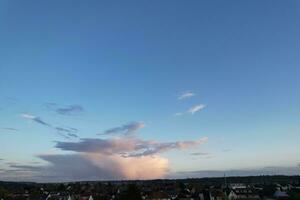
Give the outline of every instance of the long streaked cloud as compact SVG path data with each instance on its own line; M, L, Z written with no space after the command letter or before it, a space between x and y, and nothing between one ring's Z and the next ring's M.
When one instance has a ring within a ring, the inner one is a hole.
M12 164L10 165L9 166L9 167L17 170L24 171L33 171L40 170L41 167L40 166L26 165L16 164Z
M207 156L212 154L205 152L192 152L194 153L190 153L190 155L195 156Z
M269 175L299 175L300 173L300 168L297 166L281 167L283 166L272 166L270 167L254 168L246 169L242 169L222 170L208 170L188 171L174 172L169 174L168 177L173 178L182 178L191 177L195 178L210 177L224 177L224 173L227 176L248 176Z
M70 115L68 116L74 115L78 115L84 113L85 111L84 107L80 105L76 104L65 106L63 107L56 103L53 102L49 102L44 104L47 109L53 111L58 114L63 115Z
M5 170L0 170L0 175L3 180L15 180L17 175L20 181L56 182L59 181L78 181L109 180L132 179L141 179L170 178L182 178L191 177L195 178L212 177L224 177L225 173L227 177L232 176L247 176L270 175L300 175L300 170L299 166L290 166L288 167L276 166L257 168L242 169L222 170L208 170L186 171L170 171L168 160L159 156L132 157L126 158L117 155L107 156L92 154L67 154L65 155L40 155L37 157L49 164L45 165L17 165Z
M22 113L21 116L22 117L26 119L32 120L32 121L40 124L45 126L52 127L51 125L43 120L39 117L29 114L25 113Z
M57 142L55 147L65 151L69 151L85 153L95 153L104 154L108 155L117 154L121 155L125 157L133 157L146 156L158 154L175 149L180 150L186 149L200 145L206 142L208 139L207 137L203 137L198 140L192 141L163 142L159 142L151 140L143 140L135 138L120 138L106 139L88 138L82 139L77 142Z
M39 124L55 130L59 135L67 139L73 138L77 138L79 136L76 134L77 130L78 129L72 128L66 128L58 126L54 126L51 124L41 119L41 117L38 117L31 114L26 113L22 113L21 116L21 117L32 121Z
M194 93L190 91L185 91L185 92L181 94L178 98L178 100L181 100L190 98L196 95L194 94L196 93Z
M9 131L18 131L20 130L15 128L9 127L4 127L1 129Z
M116 127L112 128L107 130L102 133L98 134L101 135L108 135L119 134L123 134L127 135L132 134L145 127L145 123L143 122L132 122Z

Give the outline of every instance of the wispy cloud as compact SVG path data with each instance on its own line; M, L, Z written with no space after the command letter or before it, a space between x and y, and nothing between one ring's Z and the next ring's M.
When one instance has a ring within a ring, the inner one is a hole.
M4 127L1 129L5 130L10 131L20 131L18 129L9 127Z
M45 126L52 127L51 125L43 120L39 117L29 114L25 113L22 113L21 116L22 117L26 119L28 119L40 124Z
M58 114L65 115L73 115L80 114L84 112L84 108L80 105L72 105L62 108L57 108L56 111Z
M74 138L78 138L78 135L74 133L78 132L77 131L77 129L73 128L67 128L59 127L55 127L55 130L64 137L68 139L70 139L70 137Z
M17 169L24 171L31 171L40 170L41 167L40 166L28 165L12 164L8 167L12 168Z
M20 116L26 119L33 119L37 117L30 114L24 113L23 112Z
M43 120L39 117L26 113L22 113L21 116L22 117L24 118L32 121L39 124L50 128L56 130L59 135L67 139L73 138L77 138L78 136L79 135L75 134L77 131L77 129L73 128L66 128L58 126L54 126L47 122Z
M39 117L37 117L31 120L36 121L34 122L38 123L45 126L52 127L50 124L44 121Z
M121 126L115 127L107 130L102 133L98 134L101 135L108 135L119 134L123 134L127 135L132 134L145 127L145 123L143 122L132 122L125 124Z
M190 108L185 112L178 112L173 115L174 116L176 117L181 116L185 114L196 114L194 113L198 112L206 107L206 105L202 104L199 104L195 105Z
M177 116L180 116L184 114L182 112L178 112L174 114L175 118Z
M194 114L199 111L206 107L204 104L199 104L197 105L196 105L190 108L187 112L191 114Z
M204 152L193 152L195 153L190 153L190 155L195 156L206 156L210 155L210 153Z
M190 92L192 91L187 91L183 93L178 97L178 100L181 100L190 98L196 95L194 94L196 93Z

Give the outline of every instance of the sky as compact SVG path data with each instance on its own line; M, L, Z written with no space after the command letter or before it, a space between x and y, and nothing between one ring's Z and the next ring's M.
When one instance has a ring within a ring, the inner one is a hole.
M2 0L0 4L0 180L51 182L58 181L144 179L169 178L206 177L229 175L300 174L300 92L300 5L299 1L262 0L242 1L235 0L223 1L183 1L177 0L155 1L93 1L65 1Z

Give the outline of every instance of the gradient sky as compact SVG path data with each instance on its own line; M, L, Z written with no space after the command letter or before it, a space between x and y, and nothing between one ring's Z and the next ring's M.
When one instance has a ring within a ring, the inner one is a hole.
M57 181L103 179L143 179L167 177L183 177L214 176L227 173L234 175L271 173L300 174L300 66L300 1L265 0L239 1L145 1L17 1L5 0L0 3L0 179L13 180Z

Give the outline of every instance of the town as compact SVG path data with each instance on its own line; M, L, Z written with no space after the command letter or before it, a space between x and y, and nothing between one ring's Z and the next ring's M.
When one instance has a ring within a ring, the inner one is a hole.
M3 200L122 200L126 199L131 200L205 200L300 200L300 176L264 176L242 177L224 177L218 178L183 179L173 180L159 180L137 181L112 181L90 182L51 183L0 182L0 199Z

